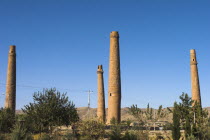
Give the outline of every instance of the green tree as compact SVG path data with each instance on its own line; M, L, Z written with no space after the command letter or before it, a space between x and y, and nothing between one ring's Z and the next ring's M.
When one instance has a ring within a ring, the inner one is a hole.
M140 108L139 109L137 105L132 105L129 109L128 113L130 114L139 121L142 126L144 123L144 113L145 115L144 110L143 112Z
M192 105L193 101L191 99L188 95L189 94L183 93L182 94L180 97L181 103L179 103L179 107L180 115L181 123L182 127L185 131L185 136L186 138L192 135L191 127L192 129L191 125L193 122Z
M176 106L178 106L178 110L175 112L180 114L180 124L181 128L185 131L185 138L190 140L192 139L196 139L200 140L210 139L209 129L210 127L208 113L207 111L202 109L200 105L196 102L195 102L185 93L184 93L180 96L181 102ZM177 114L172 114L175 115ZM192 105L193 103L193 107Z
M24 106L23 112L25 113L27 117L25 119L33 125L33 129L39 132L45 131L49 131L52 132L52 128L57 126L66 125L66 126L70 125L75 122L79 119L75 106L72 102L68 100L68 98L65 93L62 94L54 88L50 88L52 89L45 89L41 92L35 92L33 96L34 103L29 103L29 105Z
M0 132L2 132L6 133L10 132L13 127L13 126L15 122L14 112L10 109L8 108L4 108L6 109L1 108L0 111Z
M152 120L153 118L153 109L151 108L150 107L149 103L148 103L146 112L144 112L146 115L146 119L148 120Z
M193 120L192 133L195 138L200 139L210 139L210 135L209 137L210 131L209 132L210 127L208 111L204 109L201 108L200 104L196 103L195 102L192 108L193 116Z
M164 110L162 105L160 105L157 111L157 118L155 119L160 120L158 119L163 118L167 116L169 112L166 110Z
M179 107L177 103L177 102L174 103L173 114L173 121L172 134L173 140L179 140L181 135L180 130L180 114Z

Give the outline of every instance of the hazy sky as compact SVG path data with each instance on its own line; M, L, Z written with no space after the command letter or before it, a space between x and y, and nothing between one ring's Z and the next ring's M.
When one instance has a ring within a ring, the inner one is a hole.
M3 107L5 96L1 94L5 92L6 74L9 45L17 45L17 109L21 108L25 105L32 101L33 92L40 91L44 88L56 87L60 92L66 92L70 99L75 103L77 107L87 106L87 90L93 90L94 92L91 96L91 107L97 107L97 65L103 64L106 95L106 104L107 106L108 73L109 49L109 35L111 31L119 31L120 37L121 70L122 96L122 107L128 107L135 103L140 107L146 107L147 103L156 108L161 104L165 107L172 106L175 100L178 101L182 91L191 95L189 53L190 49L196 49L198 63L202 100L203 107L210 106L210 7L210 0L99 0L17 0L0 0L0 107Z

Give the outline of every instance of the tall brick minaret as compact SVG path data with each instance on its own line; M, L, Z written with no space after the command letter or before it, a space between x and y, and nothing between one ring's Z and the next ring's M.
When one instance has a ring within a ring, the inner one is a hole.
M11 46L10 47L8 59L8 65L7 74L6 89L6 93L5 108L10 108L15 114L16 104L16 46L13 45Z
M201 99L200 90L199 79L198 70L197 66L196 53L194 49L191 49L190 52L190 61L191 77L191 84L192 96L192 100L193 100L200 104L201 106Z
M108 114L107 123L109 124L112 119L115 119L119 124L121 120L121 85L120 66L120 60L119 41L119 35L117 31L112 31L110 34L110 50L109 69L109 73L108 97Z
M99 65L97 71L98 83L97 81L98 85L98 102L97 115L98 119L102 122L105 123L105 117L106 119L105 110L105 104L104 89L104 83L103 74L103 70L102 65Z

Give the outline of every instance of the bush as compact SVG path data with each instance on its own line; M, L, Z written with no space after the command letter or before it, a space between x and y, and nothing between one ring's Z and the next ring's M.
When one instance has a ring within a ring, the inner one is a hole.
M66 133L62 138L62 140L75 140L76 138L76 136L74 134L70 133Z
M98 140L99 138L103 138L105 134L105 127L103 123L93 120L87 120L89 121L85 121L80 124L79 128L81 131L82 138L85 138L87 140Z
M3 109L2 107L0 110L0 132L2 132L6 133L11 132L11 130L13 127L15 121L15 117L14 113L11 109L7 108Z
M0 134L0 140L5 140L5 137L4 136Z
M121 140L122 137L121 132L122 132L120 126L121 125L116 124L111 126L111 131L109 135L110 136L110 140Z
M125 135L123 136L122 140L138 140L138 138L136 134L137 133L135 133L132 131L128 132L130 131L126 131Z
M51 140L51 139L50 135L46 134L43 134L41 137L40 136L38 140Z
M33 140L32 136L31 135L26 128L22 125L20 124L22 123L18 122L15 124L14 130L13 128L11 135L11 140Z
M140 131L136 131L137 136L139 140L149 140L149 131L138 130Z

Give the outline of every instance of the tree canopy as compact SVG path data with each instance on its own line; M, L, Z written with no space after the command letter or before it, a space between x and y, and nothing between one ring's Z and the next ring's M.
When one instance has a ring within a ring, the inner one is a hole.
M195 102L185 93L183 93L180 97L181 101L179 104L177 103L174 104L173 117L173 134L177 136L180 128L184 130L186 139L210 139L209 130L210 127L209 122L208 111L201 108L200 104L199 104Z
M45 130L47 132L49 127L51 132L52 131L52 127L55 126L59 126L64 125L68 126L77 121L78 121L79 117L78 116L77 111L73 102L69 101L68 98L65 93L62 94L54 88L50 88L52 89L45 89L41 92L36 92L33 94L33 98L34 102L24 106L23 112L27 115L26 120L27 121L33 124L33 129L40 132Z

